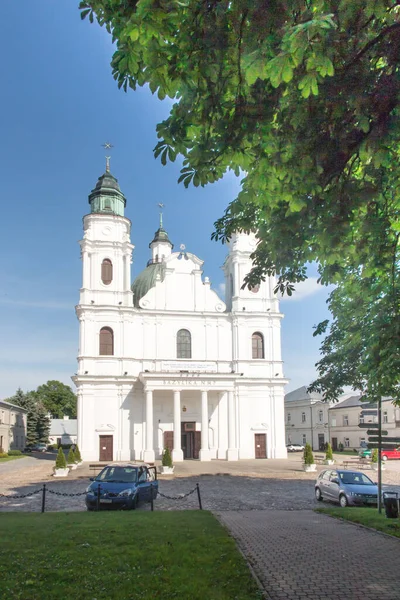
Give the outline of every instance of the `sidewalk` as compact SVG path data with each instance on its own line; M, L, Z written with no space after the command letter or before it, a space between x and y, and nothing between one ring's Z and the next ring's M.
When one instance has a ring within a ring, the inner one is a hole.
M229 511L217 513L217 517L231 532L266 592L266 598L273 600L400 600L399 574L400 570L400 539L390 537L335 519L309 511Z

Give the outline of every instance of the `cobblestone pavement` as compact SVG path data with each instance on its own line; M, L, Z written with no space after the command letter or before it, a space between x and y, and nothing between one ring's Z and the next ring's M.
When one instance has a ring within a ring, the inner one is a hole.
M218 514L219 519L231 532L266 592L266 598L273 600L335 600L342 597L351 600L400 600L399 574L400 568L400 540L376 533L360 527L309 511L225 511Z

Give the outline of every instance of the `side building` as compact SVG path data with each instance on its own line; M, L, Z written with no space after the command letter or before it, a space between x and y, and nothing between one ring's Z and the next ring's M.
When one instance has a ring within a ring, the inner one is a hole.
M309 393L305 385L285 395L285 424L286 444L303 444L310 443L313 449L322 451L330 438L329 431L329 409L331 405L323 401L323 396L315 392Z
M27 419L27 412L25 409L2 400L0 400L0 447L4 452L8 452L10 450L24 450L26 443Z

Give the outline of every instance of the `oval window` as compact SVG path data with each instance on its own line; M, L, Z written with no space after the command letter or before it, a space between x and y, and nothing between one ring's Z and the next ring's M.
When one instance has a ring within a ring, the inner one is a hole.
M113 277L113 267L112 262L108 259L104 259L101 266L101 277L102 281L105 285L109 285L112 281Z

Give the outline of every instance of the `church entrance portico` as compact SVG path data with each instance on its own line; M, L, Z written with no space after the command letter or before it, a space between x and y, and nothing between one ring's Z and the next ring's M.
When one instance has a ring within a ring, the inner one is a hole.
M158 428L161 432L162 452L167 446L171 451L173 463L189 459L198 459L204 462L222 456L228 460L238 460L238 451L236 437L236 414L233 377L197 374L176 375L173 380L164 373L141 373L140 378L144 387L145 404L143 429L145 434L144 441L143 460L153 462L156 456L156 450L154 446L154 422L158 423ZM161 404L166 406L169 411L171 405L170 400L172 395L172 412L162 415L163 419L155 417L154 397L157 404L161 395ZM228 409L225 417L221 416L219 405L225 398ZM186 414L187 408L185 404L189 404L190 413ZM230 446L226 449L226 440ZM188 398L188 403L183 399Z

